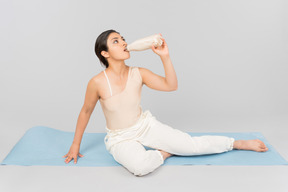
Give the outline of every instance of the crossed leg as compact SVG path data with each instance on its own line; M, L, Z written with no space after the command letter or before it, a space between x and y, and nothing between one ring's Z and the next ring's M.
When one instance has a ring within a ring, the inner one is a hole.
M199 155L219 153L225 152L233 149L234 138L223 136L206 135L202 136L193 137L187 133L177 129L175 129L166 124L162 123L156 119L154 119L149 128L150 129L138 138L139 142L146 146L166 152L172 154L184 156Z
M118 143L111 148L111 153L116 161L122 165L135 175L140 176L146 175L154 170L164 163L164 160L174 154L184 156L210 154L227 152L234 149L247 150L252 150L262 152L267 151L268 149L263 142L258 139L252 140L236 140L232 138L224 136L214 136L208 135L196 137L193 137L187 133L171 127L154 119L154 121L144 134L135 140L128 140ZM146 150L143 146L147 146L156 150Z
M265 144L261 140L257 139L251 140L235 140L235 139L223 136L212 136L208 135L197 137L193 137L186 133L177 129L175 129L155 119L154 120L155 123L151 126L149 131L141 137L140 142L149 147L159 149L164 159L164 160L169 157L175 154L180 155L198 155L205 154L220 153L228 151L235 149L242 150L250 150L260 152L269 151Z

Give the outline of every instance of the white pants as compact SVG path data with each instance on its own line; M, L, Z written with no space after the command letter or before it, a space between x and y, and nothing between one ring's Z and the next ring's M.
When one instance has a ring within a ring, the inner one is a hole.
M162 150L172 154L184 156L220 153L232 150L235 139L224 136L205 136L193 137L186 133L162 123L153 116L149 110L144 111L146 112L142 112L141 116L136 124L128 128L117 130L110 130L106 126L107 134L104 140L106 148L117 162L122 165L132 173L138 176L142 176L153 171L164 163L163 156L159 150ZM147 150L143 147L146 146L156 150Z

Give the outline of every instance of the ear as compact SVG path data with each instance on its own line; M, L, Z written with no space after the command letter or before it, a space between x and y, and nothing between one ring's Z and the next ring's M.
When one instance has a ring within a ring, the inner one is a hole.
M109 56L109 53L105 51L101 51L101 55L106 58L110 57Z

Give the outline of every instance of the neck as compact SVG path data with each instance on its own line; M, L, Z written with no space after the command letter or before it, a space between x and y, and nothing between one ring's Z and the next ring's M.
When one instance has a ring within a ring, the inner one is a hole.
M124 61L120 61L122 62L116 62L118 63L112 62L114 63L109 63L109 67L105 70L108 71L106 70L110 71L117 76L121 77L125 77L126 75L125 76L128 66L125 65Z

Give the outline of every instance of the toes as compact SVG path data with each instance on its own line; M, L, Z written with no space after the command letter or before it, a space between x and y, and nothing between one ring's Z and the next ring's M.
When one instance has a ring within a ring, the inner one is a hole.
M264 152L268 151L268 148L264 148L257 150L260 152Z
M262 148L266 149L267 148L265 144L262 142L261 145Z
M264 144L260 139L256 139L256 141L260 144Z
M258 139L255 140L259 143L259 147L261 148L265 148L263 149L267 148L263 141L262 141Z

